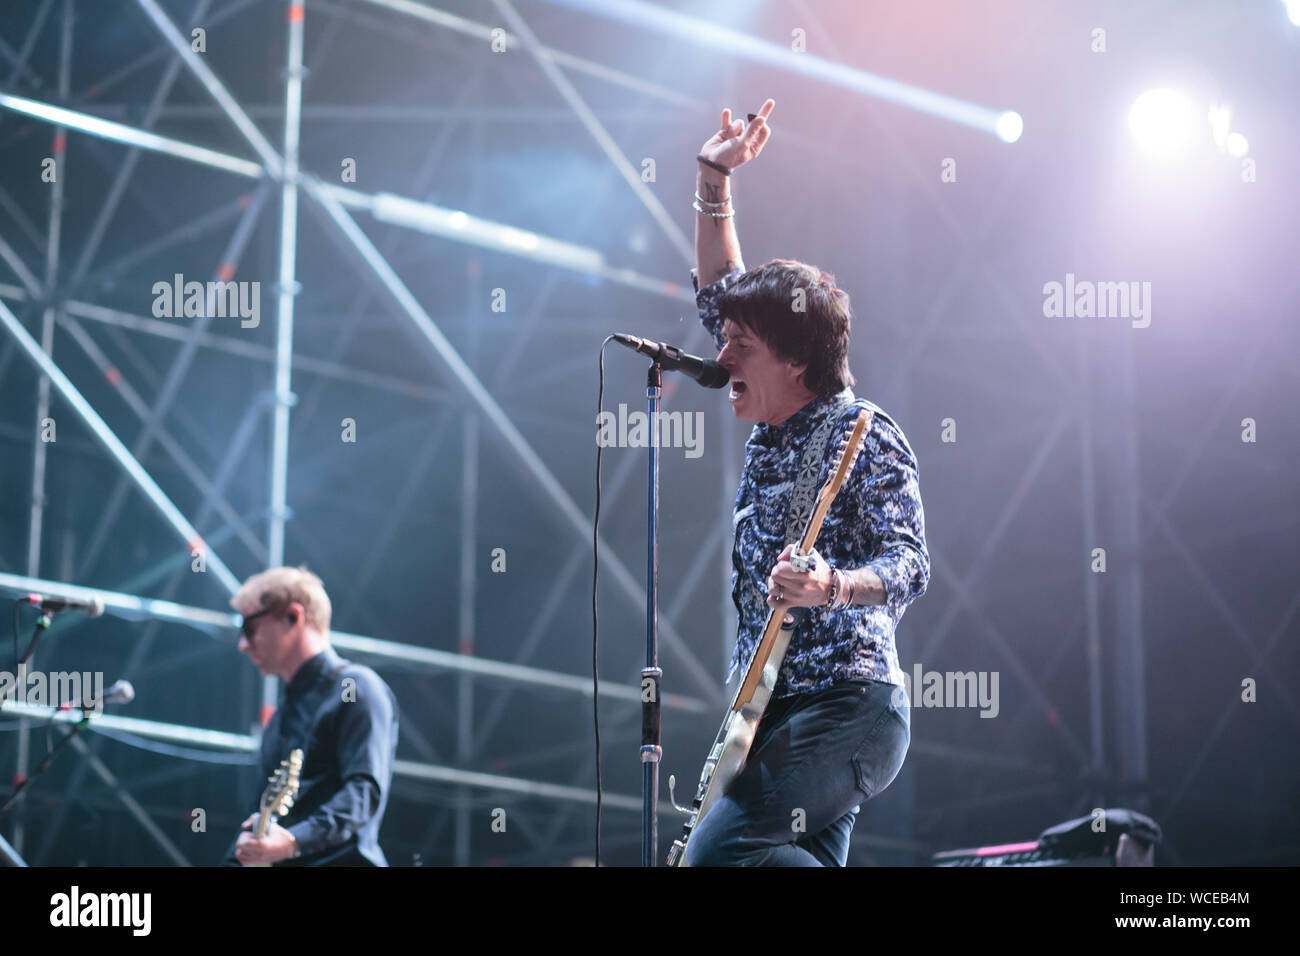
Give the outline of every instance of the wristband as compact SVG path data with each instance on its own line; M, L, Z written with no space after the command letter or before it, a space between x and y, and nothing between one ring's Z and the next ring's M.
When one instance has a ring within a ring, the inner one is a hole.
M725 167L711 160L701 154L696 156L699 162L729 177L731 175L731 171Z

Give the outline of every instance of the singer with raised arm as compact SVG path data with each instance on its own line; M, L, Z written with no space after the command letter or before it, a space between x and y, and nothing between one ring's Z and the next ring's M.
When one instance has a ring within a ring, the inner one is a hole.
M226 854L225 865L348 866L387 866L377 839L389 796L398 735L395 697L387 685L372 669L342 659L330 646L331 603L320 578L303 568L281 567L249 577L230 602L243 618L239 648L264 676L275 675L285 682L280 704L264 729L260 761L264 781L297 749L303 753L294 805L260 837L253 831L260 814L252 812Z
M770 99L744 123L722 110L720 128L705 142L697 158L695 286L700 317L720 350L716 360L730 373L729 401L737 418L753 422L735 504L732 592L740 620L728 678L747 665L773 608L809 608L792 637L743 769L697 824L686 848L687 865L845 866L859 806L888 787L901 768L910 740L910 713L894 641L895 630L906 607L926 590L930 573L916 459L900 427L876 405L854 395L848 362L851 322L849 297L824 270L796 260L776 259L746 271L734 222L735 172L758 155L772 134L768 121L776 103ZM825 479L837 443L809 441L816 431L845 435L864 408L873 413L861 453L823 522L809 568L797 570L787 527L797 478ZM808 445L826 451L805 457Z

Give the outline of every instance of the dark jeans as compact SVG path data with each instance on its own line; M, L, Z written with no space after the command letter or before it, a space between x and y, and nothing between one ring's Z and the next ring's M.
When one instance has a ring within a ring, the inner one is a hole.
M686 846L689 866L844 866L847 861L850 835L861 803L883 791L892 782L901 767L910 742L910 715L905 697L894 701L895 685L876 681L849 681L820 692L796 695L772 702L761 720L744 770L697 825Z

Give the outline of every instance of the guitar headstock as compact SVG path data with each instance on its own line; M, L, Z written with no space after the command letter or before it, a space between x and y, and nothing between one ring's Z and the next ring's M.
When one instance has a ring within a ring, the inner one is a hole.
M822 496L836 496L844 480L851 471L865 443L865 439L874 413L865 409L860 412L851 431L841 441L831 465L831 476L822 490Z
M303 759L303 750L295 749L281 764L274 774L269 778L269 782L261 797L260 808L263 813L283 816L292 806L298 790Z

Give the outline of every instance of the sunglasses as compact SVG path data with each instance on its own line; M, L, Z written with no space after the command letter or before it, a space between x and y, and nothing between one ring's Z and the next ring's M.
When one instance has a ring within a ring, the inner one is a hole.
M254 628L251 626L253 621L260 617L278 610L273 606L243 617L241 627L241 633L245 639L251 641L253 636Z

